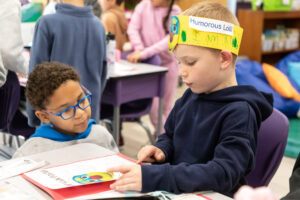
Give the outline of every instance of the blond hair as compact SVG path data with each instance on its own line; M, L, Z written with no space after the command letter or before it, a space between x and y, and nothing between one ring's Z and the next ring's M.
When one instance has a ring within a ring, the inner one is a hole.
M208 18L228 22L233 24L239 26L239 23L236 17L228 8L221 4L217 2L206 0L208 1L203 1L195 4L191 7L183 12L181 15ZM232 63L234 64L236 61L237 57L235 54L231 54L233 55L233 59Z

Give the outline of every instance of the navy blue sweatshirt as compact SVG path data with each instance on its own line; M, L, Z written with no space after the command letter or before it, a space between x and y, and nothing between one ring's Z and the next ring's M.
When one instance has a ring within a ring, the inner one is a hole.
M56 61L73 66L79 73L81 78L81 83L93 94L92 105L92 118L98 121L100 112L100 104L99 104L105 83L107 70L106 57L106 41L105 30L99 18L94 15L90 6L86 7L78 7L67 4L56 4L56 13L42 16L36 24L31 53L30 64L29 68L30 72L33 70L35 65L47 61L47 62ZM39 121L35 116L33 112L29 106L28 110L29 118L29 125L34 126L39 125Z
M261 123L265 119L272 113L273 109L272 105L273 101L272 95L258 92L253 86L235 86L227 88L208 94L194 94L189 88L184 94L175 104L166 122L165 127L166 133L159 136L156 146L162 150L166 156L166 160L164 164L148 165L142 165L142 192L147 192L157 190L163 190L175 193L182 193L198 191L211 190L230 196L242 185L246 183L245 176L253 169L255 160L256 144L257 133Z

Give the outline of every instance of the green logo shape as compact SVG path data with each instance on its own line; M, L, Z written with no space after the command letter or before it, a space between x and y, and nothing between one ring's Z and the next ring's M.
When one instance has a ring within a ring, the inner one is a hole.
M184 31L182 31L181 36L183 42L186 42L186 32Z
M239 47L238 46L236 36L232 41L232 46L235 48Z

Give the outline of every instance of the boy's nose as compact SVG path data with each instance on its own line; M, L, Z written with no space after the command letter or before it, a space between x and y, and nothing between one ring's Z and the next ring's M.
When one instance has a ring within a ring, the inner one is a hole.
M183 68L185 67L180 67L179 72L179 76L184 77L188 76L187 75L187 71Z
M76 107L75 115L74 118L81 118L82 115L85 111L81 109L78 107Z

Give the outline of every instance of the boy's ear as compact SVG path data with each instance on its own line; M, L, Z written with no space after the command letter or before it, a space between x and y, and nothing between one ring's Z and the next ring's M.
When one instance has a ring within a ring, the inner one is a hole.
M47 113L44 112L40 110L36 111L35 110L35 114L42 122L46 123L50 123L50 121L48 117Z
M221 69L225 70L226 69L230 66L231 66L233 58L232 53L230 51L226 50L221 50L220 53L221 65Z

